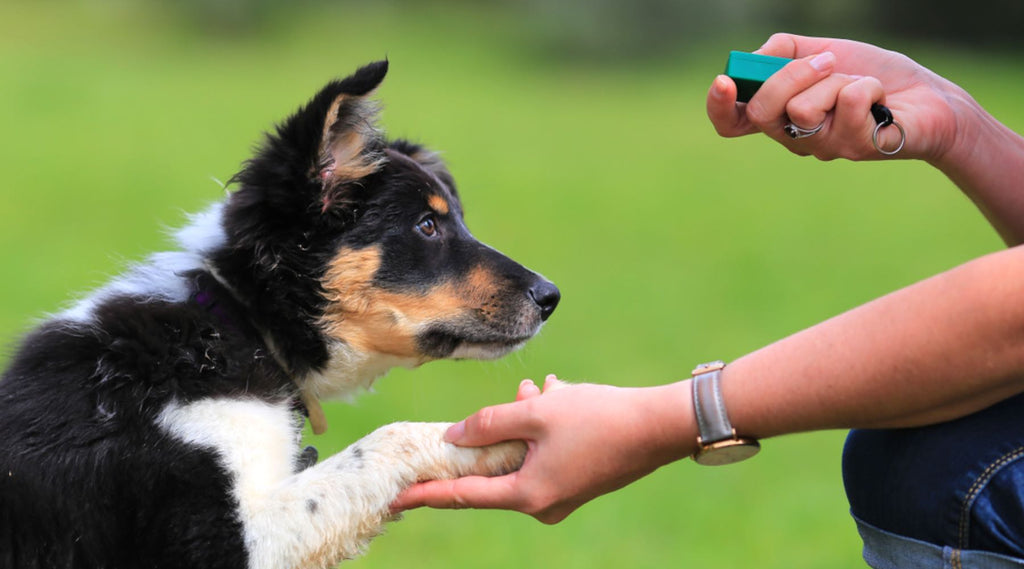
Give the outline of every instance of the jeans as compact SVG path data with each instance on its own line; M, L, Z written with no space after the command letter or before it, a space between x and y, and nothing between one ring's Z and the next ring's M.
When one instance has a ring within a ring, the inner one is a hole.
M843 454L843 474L852 514L857 521L865 543L864 559L873 567L888 569L900 567L1024 567L1024 393L966 417L942 424L907 429L850 431Z

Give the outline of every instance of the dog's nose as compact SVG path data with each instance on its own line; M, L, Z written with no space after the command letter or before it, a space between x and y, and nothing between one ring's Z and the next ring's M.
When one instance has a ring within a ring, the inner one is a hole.
M532 285L528 291L529 297L540 307L542 320L546 321L554 311L560 300L560 293L557 287L552 283L546 280L540 279Z

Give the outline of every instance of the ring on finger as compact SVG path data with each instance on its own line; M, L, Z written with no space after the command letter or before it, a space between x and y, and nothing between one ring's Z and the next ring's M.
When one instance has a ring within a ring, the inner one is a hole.
M784 132L792 139L800 139L809 137L814 135L821 131L825 124L824 119L820 124L810 129L806 129L798 126L791 122L788 122L783 128Z

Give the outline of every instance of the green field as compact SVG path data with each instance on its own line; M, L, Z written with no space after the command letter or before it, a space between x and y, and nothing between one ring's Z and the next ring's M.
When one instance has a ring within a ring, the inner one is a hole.
M167 231L224 193L217 181L230 179L262 132L306 100L324 82L372 59L390 58L391 74L379 92L388 133L422 141L443 152L461 188L469 226L478 237L554 280L564 301L541 335L523 351L498 362L438 362L415 371L396 370L354 404L328 403L331 431L313 442L326 455L381 424L397 420L458 420L483 405L510 400L520 379L554 372L565 378L623 385L652 385L684 378L696 361L731 359L872 298L1002 246L975 208L943 177L921 163L823 163L793 156L764 138L718 139L704 116L704 94L729 49L757 47L762 37L710 43L657 61L577 64L547 60L491 4L448 10L320 7L257 33L199 33L170 14L140 10L125 2L76 3L10 2L0 5L0 252L4 266L0 335L10 345L34 322L148 253L169 246ZM721 470L676 463L615 494L592 502L556 527L511 512L413 511L348 567L625 568L698 567L823 568L861 567L859 542L842 493L839 460L844 432L829 432L768 439L758 459ZM964 86L1006 124L1024 130L1019 94L1024 84L1024 62L978 54L951 55L926 46L909 53Z

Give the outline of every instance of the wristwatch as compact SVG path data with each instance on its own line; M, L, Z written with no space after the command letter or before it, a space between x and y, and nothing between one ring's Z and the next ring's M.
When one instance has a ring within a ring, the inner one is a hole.
M728 418L724 404L720 387L722 370L726 365L721 360L698 365L692 372L693 403L699 431L697 452L692 456L693 460L702 465L723 465L742 461L755 455L760 449L760 444L756 439L738 436Z

